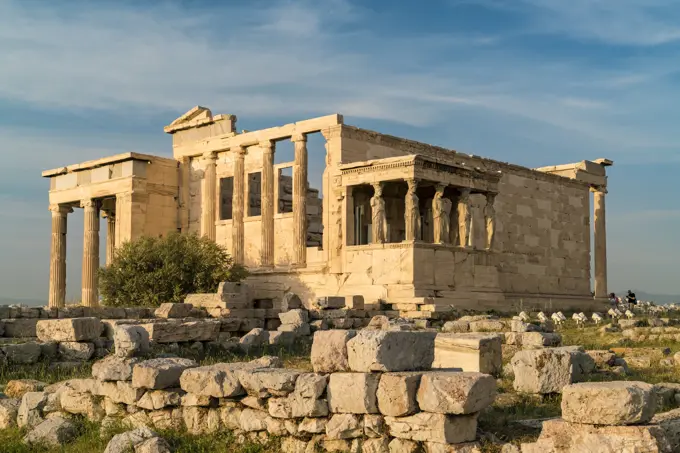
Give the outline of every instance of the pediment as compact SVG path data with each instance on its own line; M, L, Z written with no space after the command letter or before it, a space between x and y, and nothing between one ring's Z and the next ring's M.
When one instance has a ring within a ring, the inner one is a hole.
M164 131L169 133L188 128L213 121L213 116L210 109L200 106L196 106L179 117L170 124L164 128Z

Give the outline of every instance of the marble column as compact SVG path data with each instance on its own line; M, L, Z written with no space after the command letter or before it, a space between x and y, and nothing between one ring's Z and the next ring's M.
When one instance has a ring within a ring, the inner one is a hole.
M180 231L186 234L189 230L189 217L190 195L190 184L191 162L191 158L187 156L184 156L179 159L179 185L180 189L179 212L179 219Z
M461 189L457 209L458 215L459 245L466 248L469 244L471 239L470 229L471 231L471 221L470 198L470 189Z
M299 267L306 267L306 257L307 249L306 245L307 237L307 191L308 169L307 136L304 134L298 134L291 138L294 144L295 152L293 174L293 264Z
M274 263L274 207L275 203L274 196L274 178L273 159L275 148L275 143L269 139L259 144L263 152L262 175L261 210L261 229L262 233L261 242L261 266L266 267L273 267Z
M244 264L244 249L245 245L244 232L245 228L244 223L245 195L245 170L244 164L246 148L240 146L233 149L234 155L234 173L232 199L232 252L234 261L239 264Z
M203 179L203 185L201 205L202 216L201 221L201 235L215 241L216 237L216 220L215 211L217 192L216 161L217 157L215 152L209 152L204 155L205 169Z
M111 210L106 210L108 211L103 211L103 217L107 219L107 225L106 248L106 265L109 266L113 258L115 252L116 236L116 221L115 212Z
M489 250L493 249L495 234L495 210L494 205L496 194L492 193L486 193L486 204L484 210L485 223L486 231L486 249Z
M595 298L607 298L608 294L607 283L607 258L606 233L605 196L607 192L606 187L594 187L590 189L594 194L594 210L593 214L594 220L594 250Z
M82 305L92 307L98 305L98 279L99 257L99 203L97 200L89 199L81 201L81 206L84 210L84 240L83 251L82 274Z
M405 199L405 239L408 241L416 241L421 239L420 231L421 227L421 222L419 206L419 199L416 192L418 184L418 180L414 179L407 179L408 190Z
M51 219L51 244L50 275L48 305L50 307L64 307L65 303L66 285L66 245L67 223L67 214L73 211L71 208L60 205L50 205Z

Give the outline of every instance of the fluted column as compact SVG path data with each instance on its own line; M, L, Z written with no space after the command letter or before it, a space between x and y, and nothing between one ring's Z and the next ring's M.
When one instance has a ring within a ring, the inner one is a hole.
M594 194L594 210L593 214L594 218L594 264L595 284L594 286L596 298L606 298L608 294L607 283L607 258L606 235L605 198L607 191L605 187L594 187L590 189Z
M216 237L215 214L217 178L216 177L216 153L210 152L203 156L205 164L201 208L202 212L201 231L201 235L215 241Z
M307 209L307 191L308 169L307 136L303 134L297 134L290 139L294 142L295 152L295 158L293 170L293 242L293 264L302 267L306 266L307 221L306 217Z
M459 244L462 247L467 247L471 240L471 236L470 232L471 228L471 215L469 203L470 203L470 189L462 189L459 196L457 210L458 214Z
M98 286L99 250L99 201L90 199L81 201L81 206L84 210L84 240L83 251L82 274L82 305L91 307L98 305Z
M50 275L48 305L50 307L62 307L65 305L66 283L66 245L67 223L67 214L72 212L72 208L59 205L50 205L51 217L51 244Z
M106 248L106 264L108 267L111 263L115 252L116 238L116 219L115 212L111 210L103 211L103 217L107 219L107 225Z
M261 247L261 265L264 267L272 267L274 264L274 182L273 159L275 145L273 141L268 140L260 143L263 152L262 175L261 210L261 226L262 230Z
M246 149L243 147L238 147L234 149L234 173L232 199L232 252L234 261L240 264L244 264L244 235L245 183L245 177L244 162Z

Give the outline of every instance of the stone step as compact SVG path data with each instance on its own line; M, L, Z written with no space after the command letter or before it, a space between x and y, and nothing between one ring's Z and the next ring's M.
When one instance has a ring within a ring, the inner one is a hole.
M417 289L412 285L389 285L387 292L387 296L389 300L397 298L429 297L434 297L435 295L434 290L424 289Z
M387 303L392 304L413 304L417 305L430 304L435 304L436 298L432 297L391 297L387 299Z

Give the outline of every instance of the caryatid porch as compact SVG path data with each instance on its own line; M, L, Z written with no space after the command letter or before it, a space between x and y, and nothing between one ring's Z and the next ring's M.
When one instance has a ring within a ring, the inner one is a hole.
M495 225L495 211L494 206L500 175L438 162L419 155L403 156L342 165L342 184L346 191L347 246L404 242L420 242L446 246L489 250L494 247ZM476 225L472 211L471 198L480 196L485 198L482 210L483 225ZM478 240L479 235L473 234L480 229L484 229L483 241Z

